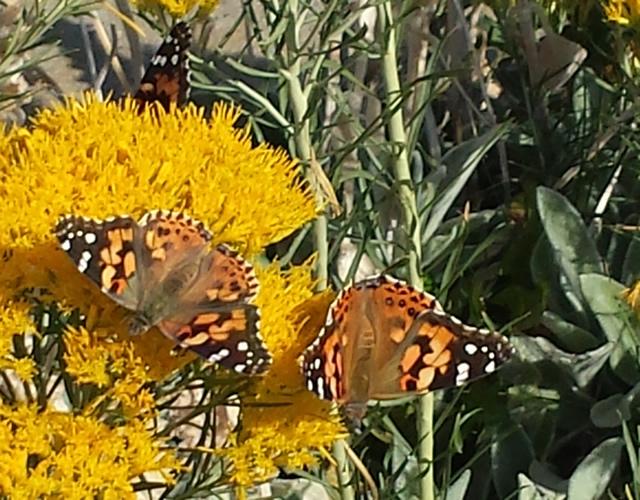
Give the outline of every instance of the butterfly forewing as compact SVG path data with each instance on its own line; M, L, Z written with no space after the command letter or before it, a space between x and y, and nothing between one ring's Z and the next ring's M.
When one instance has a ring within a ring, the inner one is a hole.
M190 46L192 35L190 27L185 22L178 22L164 40L153 57L141 81L140 86L134 96L141 108L153 102L159 103L166 111L172 103L181 106L187 101L189 90L189 67L188 50Z
M111 217L105 221L69 215L60 219L54 230L60 246L74 262L78 270L89 278L100 287L102 291L119 304L134 311L138 305L138 298L140 291L140 282L136 248L140 236L138 226L130 216Z
M382 368L381 373L395 375L383 377L378 387L372 387L371 399L391 399L407 394L419 394L442 388L456 387L491 373L511 357L513 350L505 337L489 330L470 327L451 315L438 310L430 310L422 313L415 319L403 343L398 346L395 354ZM393 383L384 382L392 379Z

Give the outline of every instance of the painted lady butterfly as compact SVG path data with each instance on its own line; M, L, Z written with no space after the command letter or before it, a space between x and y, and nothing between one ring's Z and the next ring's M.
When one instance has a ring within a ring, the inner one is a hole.
M134 312L130 327L131 335L142 334L155 325L168 337L205 358L240 373L253 374L264 371L271 360L259 334L259 311L253 301L259 286L252 267L235 251L221 244L210 250L211 235L203 224L181 213L165 211L149 211L137 222L128 216L113 217L102 221L69 215L61 218L54 230L61 247L70 257L79 271L87 276L117 303Z
M506 338L497 333L464 325L457 319L445 312L434 297L387 276L369 278L343 290L331 306L325 326L303 355L302 370L308 388L321 398L334 401L353 409L352 414L362 414L367 401L394 399L405 395L426 393L432 390L457 386L493 372L513 354L513 348Z
M191 29L185 22L179 22L174 26L150 61L150 65L147 69L141 81L139 88L134 96L141 108L153 102L158 102L165 110L169 109L171 103L181 106L185 104L190 90L189 78L190 74L189 65L189 60L187 52L190 46L192 35Z

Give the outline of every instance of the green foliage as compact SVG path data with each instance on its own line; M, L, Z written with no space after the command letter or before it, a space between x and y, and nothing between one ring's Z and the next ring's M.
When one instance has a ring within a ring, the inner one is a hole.
M494 12L478 2L313 2L261 0L243 3L239 18L218 36L219 44L206 43L212 26L205 19L197 25L194 64L194 100L207 106L219 98L241 104L256 139L279 144L302 161L308 178L328 208L315 224L271 248L265 258L279 258L285 266L318 254L318 275L337 288L373 268L408 280L414 258L426 286L450 311L471 324L494 327L512 338L518 357L500 372L461 389L444 390L435 397L434 463L421 463L418 451L421 443L416 405L410 401L373 406L349 443L362 463L338 489L328 460L318 470L288 471L337 497L364 498L376 489L381 498L430 498L419 482L427 469L434 474L436 497L446 500L512 498L522 500L640 498L640 321L622 295L640 276L639 135L634 119L638 111L637 62L621 31L607 22L595 1L580 12L579 2L542 2L547 11L530 2L493 2ZM589 52L583 63L572 68L580 53L554 64L552 54L543 53L534 30L580 44ZM396 34L399 92L392 92L383 62L391 28ZM305 487L277 480L273 490L284 498L304 498ZM414 197L417 220L408 221L401 193L408 185ZM385 29L373 28L380 4L394 9ZM389 123L402 110L404 141L400 145ZM395 168L401 154L407 156L411 179L400 179ZM29 48L48 25L36 25L20 43ZM243 29L250 40L239 50L227 45ZM11 74L0 52L0 82ZM193 483L209 485L194 463ZM330 211L333 194L343 211ZM178 484L176 496L192 485ZM526 47L532 43L539 60Z
M406 147L419 219L421 274L445 307L472 324L489 323L512 337L519 358L495 375L458 391L449 390L436 396L435 471L437 498L593 499L638 491L638 437L632 432L640 423L638 408L640 325L621 294L640 274L640 249L637 235L638 157L640 150L636 129L630 125L636 89L631 80L621 80L604 71L603 53L614 32L595 3L579 14L576 6L546 11L533 9L537 16L529 18L522 11L497 8L493 18L479 7L466 17L452 7L459 2L432 4L394 3L402 96L398 101L386 94L379 61L384 51L383 36L364 23L365 11L347 2L326 2L319 11L304 3L262 1L245 4L244 18L254 36L253 58L225 54L224 46L196 69L201 99L224 98L242 103L259 137L277 138L302 160L314 159L323 167L345 211L328 220L328 249L309 230L294 240L295 254L285 245L273 251L295 261L315 251L327 254L331 281L339 287L369 265L407 279L414 227L403 225L398 179L393 175L394 148L389 129L390 115L401 105L405 115ZM420 475L416 407L403 401L392 407L373 406L351 443L377 485L381 498L428 498L418 486ZM573 68L556 88L531 79L533 60L521 42L536 25L566 34L590 52L584 65ZM471 38L470 26L484 34L473 49L444 27L449 22ZM343 497L364 495L369 487L357 471L349 488L340 490ZM501 87L498 98L485 99L489 84ZM474 60L492 69L480 78ZM427 57L415 59L420 48Z

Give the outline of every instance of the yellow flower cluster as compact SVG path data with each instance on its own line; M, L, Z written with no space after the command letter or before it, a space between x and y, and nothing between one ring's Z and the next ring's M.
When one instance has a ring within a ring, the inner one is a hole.
M0 262L0 303L9 301L17 290L27 287L41 287L50 291L56 299L79 308L87 317L89 330L103 329L102 337L116 333L121 339L128 337L122 310L82 276L54 240L51 231L59 214L72 213L101 218L122 213L139 216L151 208L183 209L207 224L217 242L229 243L250 257L267 245L280 239L314 217L316 211L313 196L300 179L296 165L283 152L264 145L253 147L247 130L232 127L239 116L239 109L216 105L210 119L205 119L201 110L191 106L157 118L150 112L139 115L128 105L124 109L115 103L102 103L89 96L84 102L70 101L64 106L43 112L35 119L31 128L13 129L0 137L0 213L9 218L0 229L0 248L7 257ZM191 358L169 356L173 343L154 330L149 337L134 340L136 353L149 363L152 377L157 378L175 369Z
M132 0L133 5L142 10L146 10L161 9L167 12L176 18L180 18L184 16L188 13L197 8L200 14L206 14L212 11L218 4L220 0Z
M623 297L627 302L632 309L640 316L640 281L636 281L629 289L626 289L623 293Z
M32 377L35 367L32 359L28 358L23 358L17 359L13 356L12 351L13 335L34 331L34 326L29 313L29 305L23 302L12 302L10 301L1 306L0 315L0 370L11 370L15 371L16 375L23 380L28 380Z
M0 408L0 423L18 411L22 424L6 423L2 437L5 448L13 446L22 425L43 428L38 449L25 448L24 457L37 456L35 468L9 462L14 474L30 478L53 477L49 492L72 498L61 484L76 475L92 477L95 496L123 499L130 490L131 479L142 472L172 466L158 462L160 441L154 441L152 433L156 403L147 387L195 357L170 355L174 344L155 329L139 337L128 337L124 311L80 274L50 233L59 215L69 213L101 218L126 212L136 217L154 208L183 210L205 223L214 234L214 243L229 243L249 258L316 217L315 198L301 177L297 165L283 152L264 145L252 146L248 130L233 128L240 111L230 106L216 105L209 119L197 107L138 113L129 101L122 105L100 102L90 95L79 101L73 100L37 116L30 127L0 132L0 212L5 218L0 228L0 300L2 328L0 335L0 368L14 368L22 378L31 374L33 360L14 359L10 340L13 333L33 332L27 303L19 300L24 289L36 288L68 311L78 309L84 317L84 327L68 328L64 331L65 369L80 387L89 387L94 399L87 401L81 417L23 406ZM296 359L319 330L331 298L330 294L313 295L311 263L283 271L276 264L257 270L261 286L257 301L262 311L261 332L274 359L271 371L253 384L253 395L239 394L243 403L242 433L232 436L230 445L218 451L229 462L232 481L241 486L270 477L278 467L296 468L314 462L314 450L327 448L345 430L327 405L305 390ZM106 426L105 411L118 416L121 427ZM47 496L36 489L26 497ZM84 471L71 471L74 463Z
M608 20L624 25L638 26L640 19L640 0L608 0L608 2L603 6L605 14Z
M162 450L159 443L145 428L141 421L135 420L120 426L109 426L94 417L57 412L49 409L41 411L33 405L19 404L14 407L0 405L0 495L9 498L53 498L76 499L95 498L114 499L135 499L131 480L145 472L156 471L164 476L167 483L172 481L168 473L179 468L179 464L171 454Z
M306 389L303 378L298 367L298 357L322 327L333 293L329 292L313 295L312 265L308 263L285 272L279 271L276 264L257 273L262 287L268 289L269 293L259 295L258 300L262 310L262 331L273 358L272 369L255 384L253 397L244 397L243 431L233 444L218 452L230 461L231 477L237 486L248 486L268 479L277 473L277 468L296 469L316 463L316 458L310 450L328 448L336 438L347 434L338 416L325 401L320 401Z

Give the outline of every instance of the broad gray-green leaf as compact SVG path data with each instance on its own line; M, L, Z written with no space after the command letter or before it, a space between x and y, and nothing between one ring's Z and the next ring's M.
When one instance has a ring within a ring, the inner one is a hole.
M472 475L470 469L466 469L447 490L445 500L464 500L465 496Z
M617 466L623 444L622 438L615 437L606 440L601 443L588 455L582 461L577 467L569 479L568 500L599 500L605 491Z
M516 491L518 487L517 478L518 473L527 471L534 458L533 448L528 436L519 425L512 429L504 430L504 433L494 435L492 440L491 451L491 471L494 484L500 498L507 498Z
M594 241L589 234L585 225L578 211L562 194L545 187L538 187L537 192L537 206L540 217L547 239L553 250L555 260L562 271L560 275L561 287L568 299L579 312L582 308L577 304L582 302L582 294L580 289L579 274L603 272L603 266Z
M624 288L621 284L610 278L599 274L585 274L580 277L581 288L585 299L600 325L606 337L615 346L609 358L611 366L617 375L630 384L634 384L640 380L640 372L637 361L640 342L638 335L640 328L639 322L635 315L629 307L621 298L621 294Z
M543 233L535 244L530 261L530 268L533 279L537 286L544 290L549 307L564 317L571 317L573 322L583 327L589 324L589 314L581 296L581 292L567 279L565 271L556 256L556 252L548 240L547 236Z
M591 420L597 427L606 428L618 427L624 421L628 421L631 417L633 408L637 406L636 398L640 393L640 383L635 385L632 389L625 394L616 394L595 403L591 409L590 414Z
M595 272L602 272L602 262L597 250L596 245L589 233L578 211L563 195L551 189L540 186L537 190L537 205L543 227L550 244L561 259L561 264L574 275Z
M613 348L613 344L607 343L596 349L579 354L574 354L566 352L553 345L550 341L543 337L525 337L514 340L518 352L527 353L526 361L533 362L544 360L549 360L561 366L569 373L580 388L584 388L595 376L606 363Z
M624 394L615 394L611 396L595 403L590 410L590 416L591 420L596 427L603 428L612 428L620 426L622 422L628 420L631 416L628 403Z
M436 232L451 206L464 187L480 161L487 152L509 129L505 124L491 129L480 136L471 139L453 148L444 156L442 161L446 168L446 173L441 183L430 178L425 181L434 185L427 187L427 191L433 192L433 199L427 202L430 206L427 223L422 233L423 241L427 241ZM418 207L421 212L424 207Z
M518 483L519 487L518 500L562 500L566 499L566 494L554 491L536 483L530 479L525 474L521 473L518 476Z
M576 325L567 321L552 311L544 311L542 318L541 323L553 333L559 344L573 352L582 352L587 350L596 348L601 342L590 332Z

